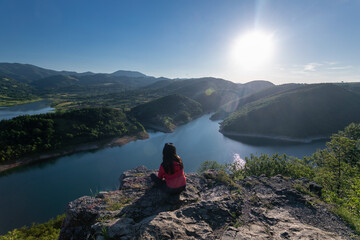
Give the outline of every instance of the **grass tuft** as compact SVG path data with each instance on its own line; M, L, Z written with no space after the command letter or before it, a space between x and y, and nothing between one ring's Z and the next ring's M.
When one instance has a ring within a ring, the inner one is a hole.
M360 235L360 217L356 216L349 211L349 210L344 207L336 207L332 209L333 213L334 213L340 217L347 223L348 223L353 230L359 235Z

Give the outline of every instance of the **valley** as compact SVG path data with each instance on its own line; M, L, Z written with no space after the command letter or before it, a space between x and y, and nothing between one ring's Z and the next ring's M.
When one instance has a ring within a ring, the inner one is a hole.
M2 195L8 194L3 200L17 203L12 207L3 202L5 218L0 219L2 232L36 221L41 222L62 213L66 203L77 197L99 190L114 190L114 180L122 172L140 165L156 168L161 158L161 146L166 142L175 142L186 164L186 172L196 171L203 162L215 160L222 164L228 164L245 157L249 163L265 164L267 154L273 158L279 153L290 156L288 164L305 164L310 155L315 159L331 135L344 128L352 122L360 122L360 99L358 83L318 84L293 84L275 85L267 81L254 81L243 84L235 83L222 79L209 77L192 79L173 79L149 77L138 72L118 71L111 74L81 73L48 70L31 65L0 63L1 105L6 106L45 99L49 106L25 115L9 113L0 123L0 150L2 175L0 181ZM46 192L56 197L47 211L43 211L45 202L50 200L40 192ZM16 207L20 207L25 210L14 215ZM25 205L18 201L26 196L28 200ZM29 178L33 179L23 186L20 185ZM13 220L9 221L9 215L13 215ZM9 193L15 187L18 191ZM22 109L20 105L11 107Z
M0 100L3 105L10 105L14 103L49 99L52 107L56 109L56 113L15 118L0 122L0 142L1 162L8 164L15 161L24 161L28 158L36 159L36 155L54 156L51 152L58 152L70 145L88 144L95 141L102 142L106 139L110 140L115 137L134 136L143 131L142 137L147 135L144 127L165 132L172 132L177 126L187 123L204 114L214 113L210 119L221 120L220 132L232 138L243 137L270 138L291 141L310 141L327 138L352 122L360 122L360 97L358 83L318 84L293 84L275 85L267 81L254 81L243 84L233 82L222 79L209 77L189 79L179 79L157 78L133 71L117 71L110 74L86 72L82 73L50 70L27 64L0 63ZM114 118L117 114L121 118Z

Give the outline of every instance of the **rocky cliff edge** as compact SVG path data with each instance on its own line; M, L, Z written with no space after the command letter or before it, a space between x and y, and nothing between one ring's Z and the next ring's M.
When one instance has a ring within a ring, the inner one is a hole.
M66 218L63 223L59 239L196 239L220 239L224 240L243 239L359 239L349 227L338 217L329 210L329 206L322 202L315 196L306 195L295 189L305 189L309 187L309 182L305 179L296 180L286 179L281 176L269 178L264 176L256 177L249 177L235 183L231 181L219 172L206 172L203 176L195 173L186 174L187 180L186 190L179 195L169 196L153 186L149 176L154 170L149 170L144 167L139 167L125 172L121 175L119 191L101 192L95 197L85 196L69 203L66 213Z

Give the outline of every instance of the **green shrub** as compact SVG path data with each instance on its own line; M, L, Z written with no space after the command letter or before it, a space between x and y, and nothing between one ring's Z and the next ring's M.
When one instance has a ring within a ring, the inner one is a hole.
M202 163L201 164L197 171L198 171L199 174L203 174L204 172L209 170L220 171L225 171L226 169L226 167L224 165L220 164L215 161L206 161Z
M65 218L65 214L57 216L55 219L50 219L48 222L40 224L35 224L35 223L30 227L25 226L21 228L12 230L13 231L8 232L8 234L1 236L0 235L0 240L54 240L58 238L60 231L61 225L63 221Z
M262 154L258 156L251 154L249 159L247 156L245 159L246 163L244 169L240 171L242 171L244 176L258 176L264 174L268 177L276 176L276 175L280 174L284 176L295 178L305 177L310 178L314 175L312 167L303 160L302 160L284 155L274 154L270 156L266 154Z

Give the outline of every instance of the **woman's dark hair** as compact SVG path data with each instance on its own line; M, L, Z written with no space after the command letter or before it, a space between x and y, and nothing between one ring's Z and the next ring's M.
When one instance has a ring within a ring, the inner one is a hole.
M166 143L163 149L163 160L162 165L166 173L174 174L174 168L173 163L174 161L178 163L179 163L181 169L183 169L183 164L181 158L177 155L175 145L174 147L173 143Z

